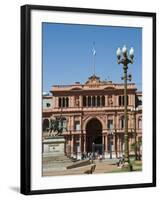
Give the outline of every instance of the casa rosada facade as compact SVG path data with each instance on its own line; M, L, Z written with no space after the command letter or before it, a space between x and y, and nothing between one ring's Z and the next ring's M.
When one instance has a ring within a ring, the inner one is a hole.
M78 82L72 85L53 85L50 91L52 95L43 95L43 139L48 136L55 134L49 131L50 123L51 119L58 119L61 117L60 125L63 129L62 135L65 137L65 153L67 156L80 157L84 154L94 152L102 154L105 158L122 156L124 153L124 129L125 125L124 116L124 84L120 83L118 84L111 81L101 81L99 77L94 75L89 77L85 84L81 84ZM142 141L142 93L137 91L136 85L133 83L128 83L127 88L128 122L129 148L130 155L134 152L133 146L135 142L135 132L137 141Z

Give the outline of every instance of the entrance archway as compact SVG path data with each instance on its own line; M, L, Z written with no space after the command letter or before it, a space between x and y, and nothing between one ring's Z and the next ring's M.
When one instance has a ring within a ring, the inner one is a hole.
M98 151L96 152L102 153L102 125L100 121L96 118L91 119L87 124L86 127L86 151L89 152Z

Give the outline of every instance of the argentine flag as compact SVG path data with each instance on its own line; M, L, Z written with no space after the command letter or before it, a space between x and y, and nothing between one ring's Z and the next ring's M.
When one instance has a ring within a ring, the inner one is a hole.
M93 47L92 51L93 55L96 55L96 51Z

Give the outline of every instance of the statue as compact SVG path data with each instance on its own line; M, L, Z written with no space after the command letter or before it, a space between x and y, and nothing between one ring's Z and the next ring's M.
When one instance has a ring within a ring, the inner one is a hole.
M59 117L61 118L57 119L59 118L55 119L55 118L50 119L50 123L49 132L52 137L52 132L56 132L57 133L53 135L55 136L59 136L62 135L64 129L67 131L67 128L64 128L62 123L63 122L63 118Z

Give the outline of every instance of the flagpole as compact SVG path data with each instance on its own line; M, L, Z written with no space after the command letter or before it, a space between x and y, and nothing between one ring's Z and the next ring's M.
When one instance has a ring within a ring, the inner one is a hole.
M93 75L95 75L95 55L93 53L93 73L94 71Z
M95 46L95 42L93 42L93 47L92 51L93 55L93 70L95 76L95 59L96 53Z

